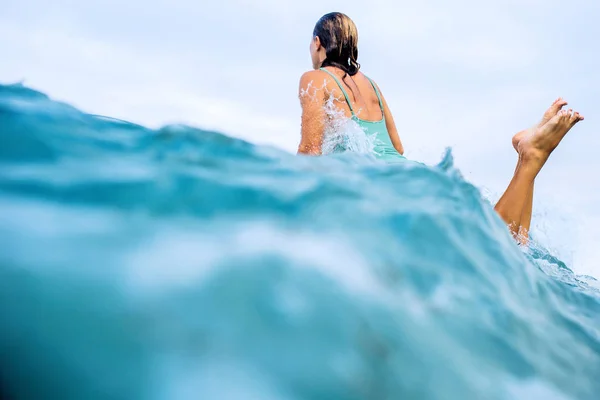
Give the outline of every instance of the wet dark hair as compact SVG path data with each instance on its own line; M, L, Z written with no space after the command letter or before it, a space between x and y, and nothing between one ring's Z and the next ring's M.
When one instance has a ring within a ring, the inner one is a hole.
M346 15L339 12L332 12L321 17L315 26L313 33L313 37L319 37L321 44L325 49L326 53L326 57L321 66L323 67L330 66L339 68L351 76L357 75L361 65L357 62L358 56L358 33L355 23Z

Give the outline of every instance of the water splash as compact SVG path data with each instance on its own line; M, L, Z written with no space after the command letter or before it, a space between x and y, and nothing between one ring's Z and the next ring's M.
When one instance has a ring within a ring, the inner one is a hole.
M339 89L328 90L327 85L327 81L324 81L322 86L318 87L311 82L308 85L306 89L301 89L300 93L300 97L305 97L314 102L319 97L324 97L325 125L322 147L322 154L332 154L342 152L350 152L354 154L360 154L374 157L374 150L375 146L374 139L365 134L357 122L351 118L347 117L345 111L338 107L339 102L345 103L345 98Z

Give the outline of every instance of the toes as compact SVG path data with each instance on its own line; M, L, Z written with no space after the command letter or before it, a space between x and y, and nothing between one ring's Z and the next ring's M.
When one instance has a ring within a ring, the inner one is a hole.
M575 120L575 113L574 113L572 108L569 108L567 111L567 115L566 119L570 122L576 121Z
M568 109L566 113L566 117L569 121L573 120L573 116L574 114L573 109Z
M577 114L575 112L571 112L569 115L569 122L573 124L578 120ZM570 111L572 111L571 109Z
M564 100L561 96L554 101L553 106L558 108L559 109L568 104L566 100Z
M569 114L568 119L569 126L572 127L583 118L578 112L571 112L573 113Z

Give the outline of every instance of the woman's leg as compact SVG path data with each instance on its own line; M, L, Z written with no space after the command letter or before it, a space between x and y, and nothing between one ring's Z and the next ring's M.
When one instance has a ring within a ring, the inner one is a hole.
M527 193L527 198L525 202L525 206L522 213L520 222L520 226L518 234L518 239L521 244L528 244L530 226L532 217L533 200L534 188L535 183L533 181Z
M523 209L519 220L514 222L518 228L518 233L517 238L521 244L526 244L528 240L528 236L531 223L533 202L534 182L532 182L528 187ZM524 130L515 135L512 140L513 146L519 155L519 144L522 139L533 134L535 130L540 128L544 125L560 111L567 103L564 99L558 98L553 103L545 112L541 120L537 125L530 129ZM515 170L515 176L517 171Z
M519 154L519 160L513 177L505 192L497 203L495 209L508 226L513 235L518 239L519 230L521 226L521 220L528 196L531 191L535 178L543 166L545 162L542 157L533 157L527 153Z
M529 203L533 198L533 186L535 178L547 160L550 155L567 133L578 121L583 120L582 116L578 113L562 110L543 125L539 127L529 135L525 135L517 144L519 159L515 173L505 192L496 205L495 209L508 226L514 236L517 237L522 223L522 219Z
M528 234L531 222L532 210L533 206L534 180L531 184L527 185L525 199L521 213L521 216L513 222L518 228L517 240L522 244L527 244L528 240ZM518 148L518 144L522 138L533 133L533 128L530 130L525 130L518 133L513 137L513 145L519 156ZM518 162L515 171L514 176L516 176L519 169L520 162ZM536 127L537 129L543 125L541 124Z

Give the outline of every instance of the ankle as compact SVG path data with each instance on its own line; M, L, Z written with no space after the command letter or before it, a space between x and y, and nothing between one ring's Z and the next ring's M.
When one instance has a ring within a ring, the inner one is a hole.
M532 165L540 165L540 168L546 162L550 154L548 152L535 148L531 146L528 146L523 148L523 147L519 148L519 160L520 164L527 165L531 164Z

